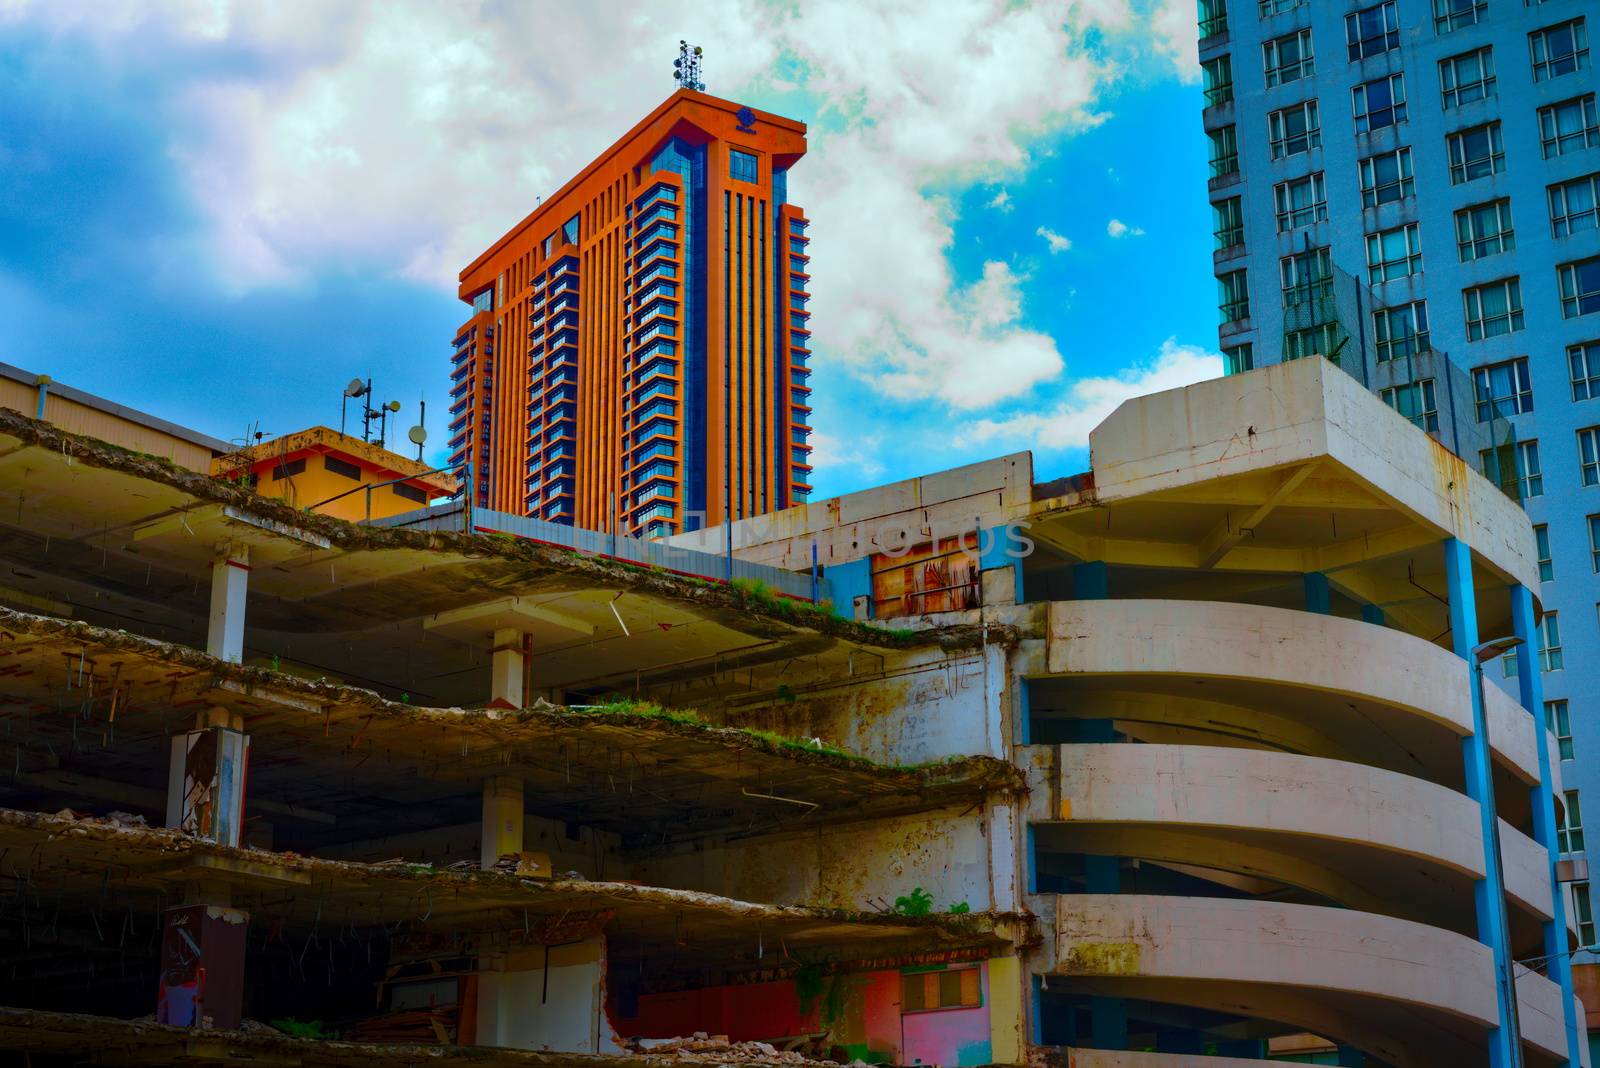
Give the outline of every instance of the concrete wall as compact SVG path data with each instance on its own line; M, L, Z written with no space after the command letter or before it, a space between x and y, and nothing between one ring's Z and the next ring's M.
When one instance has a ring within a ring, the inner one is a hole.
M328 859L376 862L397 857L444 867L461 860L479 861L481 824L474 822L353 842L316 850L316 856ZM540 817L530 813L524 817L524 849L549 853L554 872L576 871L592 881L627 877L627 863L619 858L619 839L614 835L582 826L577 839L567 837L565 823Z
M622 1050L603 1009L604 941L597 938L579 944L511 951L480 974L476 1041L481 1045L578 1053L608 1053Z
M1009 830L1009 809L995 816L983 809L969 812L954 811L853 825L821 827L814 830L699 848L679 854L638 859L630 868L630 877L648 883L716 893L742 900L784 904L804 904L855 910L886 907L919 886L933 895L936 910L964 902L977 912L994 904L997 877L1009 886L1015 862L1013 856L992 857L988 821L1002 819L1003 833Z
M905 652L857 650L843 672L811 673L805 660L794 663L783 675L794 699L702 712L730 725L773 731L792 738L817 738L874 760L894 764L916 764L950 757L986 754L1005 758L1010 717L1005 712L1008 675L1005 649L995 644L987 649L948 654L936 648Z
M909 544L918 544L941 534L982 530L1026 508L1032 498L1032 454L1023 452L946 470L733 523L733 551L741 558L798 570L811 567L813 542L823 568ZM671 544L717 553L724 552L727 534L720 525L669 539Z
M209 474L212 459L218 448L227 448L226 444L133 410L96 398L60 384L53 383L47 388L44 419L64 430L96 438L127 449L169 459L179 466ZM0 369L0 406L13 409L31 418L38 414L38 386L19 381Z

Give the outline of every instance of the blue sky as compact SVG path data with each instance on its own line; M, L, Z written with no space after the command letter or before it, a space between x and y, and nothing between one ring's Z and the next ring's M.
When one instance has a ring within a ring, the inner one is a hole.
M791 176L791 195L813 218L819 495L827 495L1029 447L1043 478L1083 467L1087 431L1124 397L1219 374L1198 87L1194 80L1192 2L1083 0L1046 7L944 0L934 20L924 4L770 6L746 0L580 11L565 6L162 3L115 0L80 11L0 0L0 359L226 438L336 422L343 383L368 374L408 423L423 397L441 445L450 338L463 315L451 282L457 269L672 89L668 67L681 33L705 42L709 90L809 121L812 151Z

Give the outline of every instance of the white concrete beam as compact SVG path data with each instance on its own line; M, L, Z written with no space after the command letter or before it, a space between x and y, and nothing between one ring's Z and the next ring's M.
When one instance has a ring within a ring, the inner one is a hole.
M1288 498L1318 466L1314 462L1297 467L1284 474L1263 500L1242 516L1236 516L1231 510L1225 513L1223 521L1214 528L1201 543L1199 553L1199 567L1212 568L1268 517L1277 506Z

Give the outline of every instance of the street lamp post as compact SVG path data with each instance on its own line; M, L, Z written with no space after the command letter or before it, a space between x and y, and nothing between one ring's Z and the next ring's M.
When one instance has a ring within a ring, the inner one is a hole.
M1520 1034L1520 1013L1516 989L1515 962L1508 944L1498 980L1505 992L1510 1018L1502 1023L1511 1030L1508 1044L1511 1060L1504 1068L1522 1068L1523 1062ZM1471 665L1478 707L1484 710L1484 723L1487 731L1487 709L1484 690L1484 664L1523 644L1523 637L1509 636L1482 642L1473 647ZM1491 905L1499 914L1500 930L1510 932L1505 906L1503 886L1490 887L1494 899ZM1484 801L1490 813L1497 813L1492 770L1483 783ZM1493 850L1496 871L1504 872L1497 821L1488 846ZM1488 747L1489 738L1483 741Z

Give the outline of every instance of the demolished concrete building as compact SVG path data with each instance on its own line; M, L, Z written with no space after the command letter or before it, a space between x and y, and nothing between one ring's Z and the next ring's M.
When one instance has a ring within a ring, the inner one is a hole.
M673 1060L832 1060L960 1066L1055 1059L1089 1068L1225 1065L1308 1049L1368 1065L1480 1064L1509 1042L1528 1064L1586 1064L1565 959L1574 942L1554 840L1559 800L1529 647L1516 645L1522 693L1476 687L1467 661L1482 639L1533 635L1537 565L1528 519L1491 484L1327 363L1311 359L1126 402L1091 434L1091 472L1039 482L1025 453L652 544L454 505L350 524L0 409L0 756L0 1046L31 1051L34 1063L341 1064L434 1061L627 1068Z

